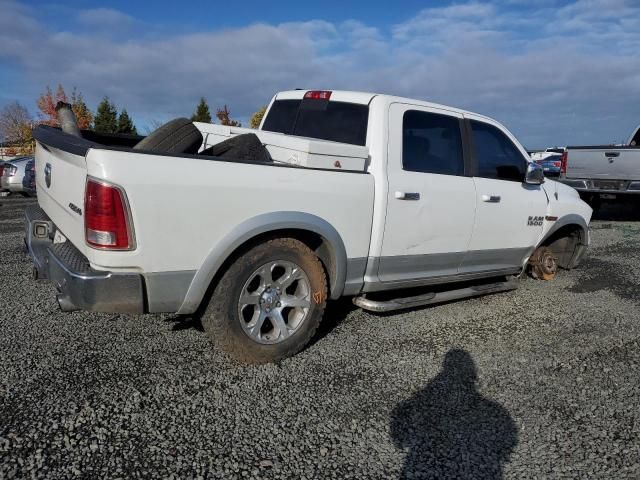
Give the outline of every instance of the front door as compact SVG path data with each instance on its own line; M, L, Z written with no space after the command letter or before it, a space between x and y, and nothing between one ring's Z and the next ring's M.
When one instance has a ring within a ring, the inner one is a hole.
M546 194L541 185L529 185L524 183L527 161L525 154L507 134L496 124L492 124L486 118L467 115L471 146L475 163L476 216L474 229L468 253L463 262L461 269L464 273L485 271L516 270L522 267L524 261L529 257L541 235L548 202Z
M379 279L383 282L406 283L432 277L455 275L467 251L471 237L475 214L475 190L473 178L466 176L461 132L462 116L447 110L396 103L390 106L387 173L389 186L385 226L381 256L378 271Z

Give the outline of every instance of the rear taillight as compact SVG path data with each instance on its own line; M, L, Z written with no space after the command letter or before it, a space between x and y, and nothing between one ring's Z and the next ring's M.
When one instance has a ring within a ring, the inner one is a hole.
M568 156L568 152L565 151L562 155L561 157L560 164L560 173L566 173L567 169Z
M4 175L3 174L5 166L2 164L0 164L0 177Z
M6 167L6 176L11 177L16 175L17 171L17 167L12 165Z
M305 93L304 98L307 99L328 100L330 99L332 92L330 91L309 91Z
M132 225L124 191L118 187L104 182L88 179L86 184L85 199L85 234L87 244L95 248L114 250L131 250L135 248Z

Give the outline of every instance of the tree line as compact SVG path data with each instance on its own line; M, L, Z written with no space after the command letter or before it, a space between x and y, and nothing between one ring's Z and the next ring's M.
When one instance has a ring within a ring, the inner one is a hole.
M59 122L55 106L60 101L70 104L75 115L80 129L88 129L103 133L119 133L137 135L138 130L128 112L124 107L119 111L115 104L106 95L97 106L95 113L89 109L81 92L74 87L69 96L63 87L60 83L54 93L48 85L36 101L37 111L37 118L32 117L28 109L18 101L11 102L3 107L0 111L0 140L23 153L31 153L35 149L31 131L36 125L43 124L59 128ZM192 121L211 123L215 123L212 118L209 106L205 98L201 97L191 117ZM229 108L226 104L221 108L217 108L215 115L217 120L221 125L236 126L241 127L241 122L232 119ZM265 105L250 117L250 128L258 128L266 109ZM151 121L153 127L161 126L161 122Z
M205 98L201 97L194 113L191 117L191 120L195 122L213 123L209 106ZM231 114L226 103L222 108L218 108L216 112L216 116L220 124L224 125L241 127L241 123L235 120L232 120L230 116ZM263 117L267 107L263 106L250 117L250 128L257 129L259 126Z

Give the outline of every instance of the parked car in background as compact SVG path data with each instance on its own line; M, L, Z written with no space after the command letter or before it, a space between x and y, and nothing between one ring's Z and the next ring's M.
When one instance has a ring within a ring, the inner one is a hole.
M24 193L30 196L36 196L35 167L35 159L30 159L27 163L25 167L25 172L24 177L22 182Z
M548 149L544 152L537 152L531 153L531 157L534 162L542 167L546 177L558 177L560 174L563 150L554 148L555 149Z
M598 208L601 199L610 200L619 200L633 198L640 199L640 126L634 130L625 145L568 146L562 160L560 181L576 189L584 200L591 204L593 208Z
M5 162L2 174L0 178L0 189L10 193L19 193L27 195L23 187L23 180L26 166L29 161L34 159L34 157L22 157L6 162Z

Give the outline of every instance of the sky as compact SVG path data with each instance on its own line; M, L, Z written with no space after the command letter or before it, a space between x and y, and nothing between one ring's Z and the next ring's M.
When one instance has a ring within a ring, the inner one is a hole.
M640 0L505 0L494 2L460 1L371 1L273 2L246 0L241 2L187 1L100 1L72 0L65 2L0 0L0 106L18 100L37 116L35 101L48 85L55 89L60 82L68 92L77 87L93 111L105 94L120 108L126 108L141 131L159 121L192 114L200 97L204 95L212 109L227 104L233 117L245 121L280 89L348 89L392 94L450 105L493 117L505 124L528 149L559 145L618 143L624 141L640 121Z

